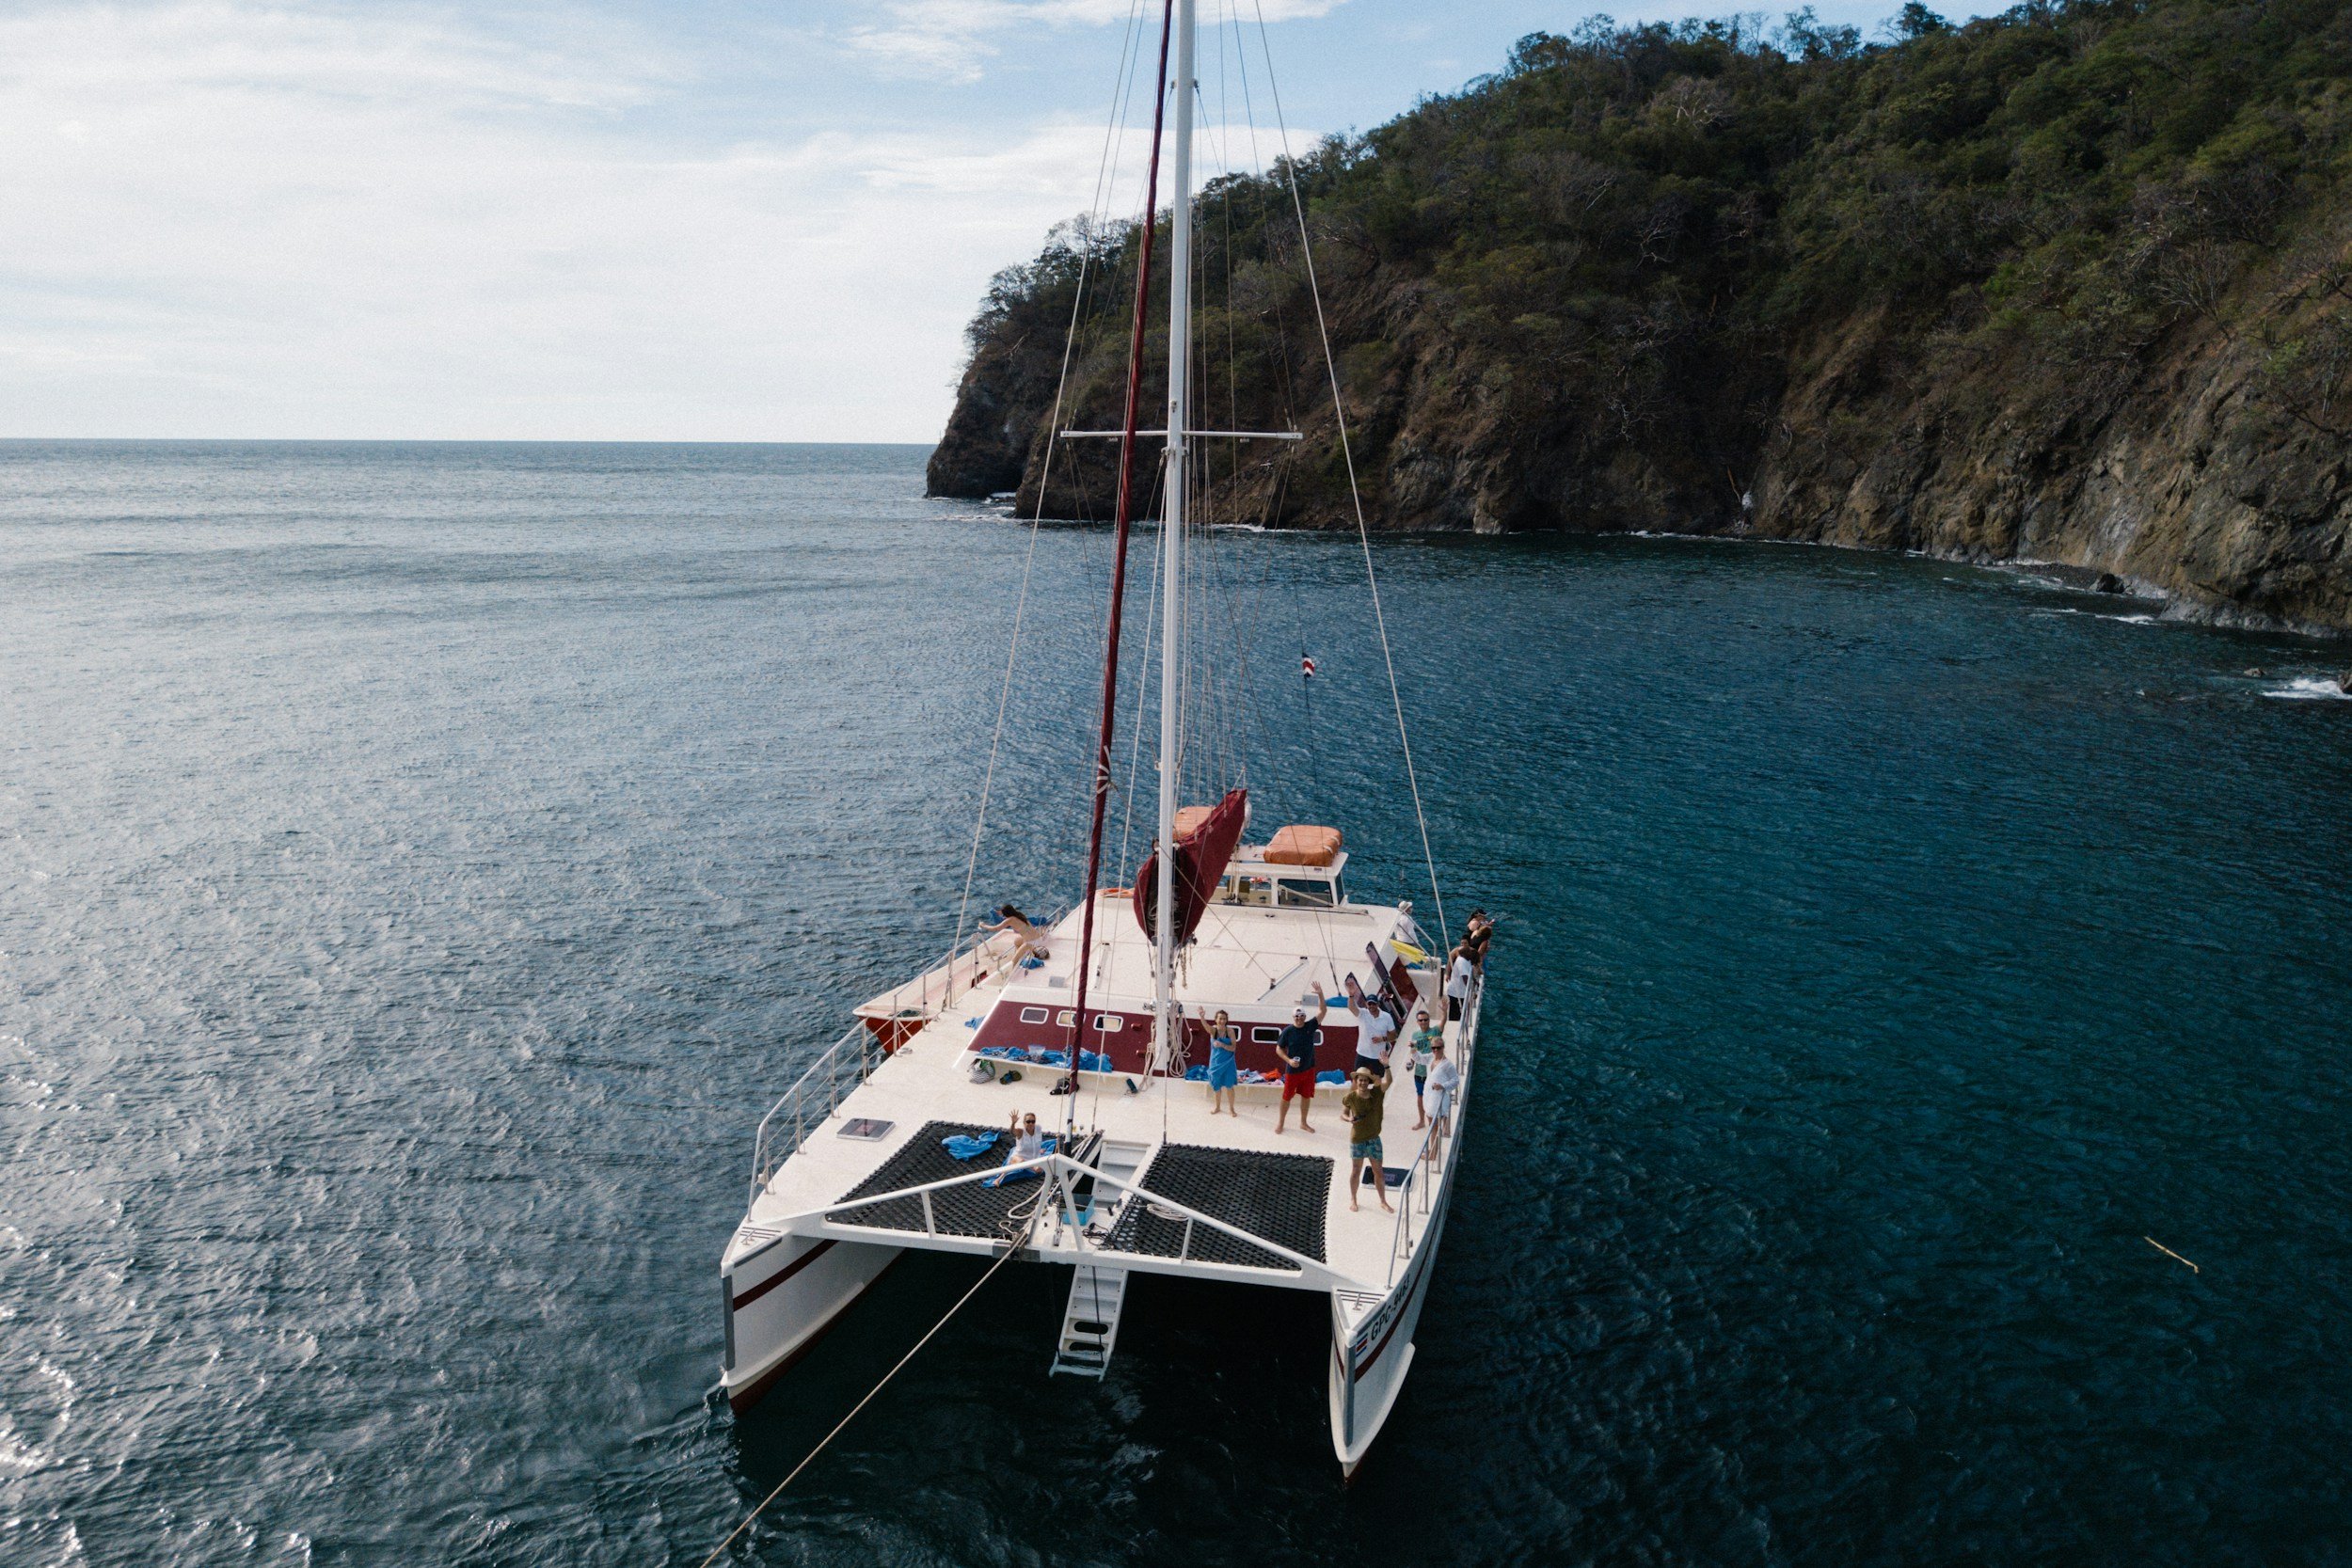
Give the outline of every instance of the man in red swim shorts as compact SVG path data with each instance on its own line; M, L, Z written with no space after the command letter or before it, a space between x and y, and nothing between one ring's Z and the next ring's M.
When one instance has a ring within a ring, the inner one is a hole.
M1283 1132L1292 1099L1300 1099L1300 1130L1312 1133L1308 1117L1316 1085L1317 1053L1323 1019L1327 1011L1327 1002L1318 986L1314 993L1317 1006L1313 1020L1310 1020L1304 1008L1295 1008L1293 1024L1280 1032L1276 1050L1283 1065L1283 1090L1276 1132Z

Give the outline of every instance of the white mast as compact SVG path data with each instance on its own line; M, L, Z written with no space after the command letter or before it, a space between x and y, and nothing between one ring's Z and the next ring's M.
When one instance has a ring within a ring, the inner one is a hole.
M1159 765L1156 951L1154 967L1156 1035L1163 1069L1173 1068L1178 1039L1172 999L1176 912L1173 861L1178 763L1179 664L1182 643L1180 612L1183 530L1185 514L1191 297L1193 107L1195 62L1195 0L1176 0L1175 61L1170 90L1175 94L1174 198L1170 257L1169 362L1161 605L1162 650Z

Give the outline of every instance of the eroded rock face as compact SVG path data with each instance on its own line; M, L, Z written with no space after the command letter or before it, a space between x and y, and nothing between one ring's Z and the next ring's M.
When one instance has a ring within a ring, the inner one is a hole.
M964 374L946 430L927 464L927 493L935 496L979 499L1017 488L1022 480L1033 412L977 359Z
M2202 320L2180 328L2136 371L2081 373L2012 356L1991 356L1958 377L1883 382L1858 372L1867 358L1899 347L1869 321L1815 350L1812 370L1793 384L1759 464L1754 532L1768 536L1908 550L1969 561L2042 560L2113 574L2124 583L2161 591L2202 614L2321 630L2351 630L2352 444L2299 420L2266 376L2260 345Z
M2352 630L2352 422L2343 437L2296 409L2254 335L2194 317L2140 352L2086 367L2047 363L2026 344L1927 348L1931 334L1872 308L1789 349L1767 344L1751 362L1724 364L1721 379L1740 397L1688 409L1631 439L1578 426L1534 436L1506 415L1506 397L1455 372L1449 346L1425 319L1396 334L1384 367L1346 391L1358 480L1370 527L1398 531L1654 531L1802 540L1979 562L2039 561L2114 575L2122 589L2161 593L2207 618L2328 632ZM1021 509L1060 517L1107 519L1117 489L1116 442L1066 445L1046 483L1044 416L1054 389L1039 366L1001 354L975 360L930 469L932 493L980 497L1018 488ZM1306 439L1281 463L1260 457L1213 470L1204 503L1216 515L1293 528L1355 528L1355 511L1328 401L1298 416ZM2284 268L2245 281L2227 319L2264 324L2267 340L2314 325L2338 305L2300 300ZM1073 420L1114 420L1116 378L1099 370ZM1154 442L1138 454L1147 495L1159 453Z

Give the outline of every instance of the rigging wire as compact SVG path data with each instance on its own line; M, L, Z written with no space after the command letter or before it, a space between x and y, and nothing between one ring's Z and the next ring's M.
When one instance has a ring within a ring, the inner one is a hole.
M725 1551L830 1444L1006 1264L1017 1256L1028 1240L1044 1207L1043 1200L1058 1181L1058 1174L1047 1174L1037 1198L1030 1201L1025 1213L1016 1208L1007 1218L1020 1217L1024 1223L1017 1236L1006 1230L1006 1249L981 1275L841 1419L712 1550L698 1568L710 1568Z
M1295 157L1290 154L1286 122L1273 69L1261 0L1251 0L1257 11L1262 45L1265 51L1269 88L1283 152L1282 166L1292 198L1332 397L1334 419L1340 440L1381 647L1408 782L1441 935L1450 949L1450 933L1433 853L1377 581L1336 365L1315 269Z
M977 871L1017 659L1036 554L1057 442L1050 436L1032 517L1016 609L1009 640L1006 666L954 936L946 961L947 969L946 996L952 997L954 958L962 946ZM1089 274L1094 261L1093 214L1107 206L1107 192L1116 180L1117 130L1131 101L1133 68L1137 62L1142 0L1131 0L1126 37L1122 42L1120 85L1115 88L1086 233L1081 234L1080 270L1059 372L1050 430L1057 433L1086 301Z

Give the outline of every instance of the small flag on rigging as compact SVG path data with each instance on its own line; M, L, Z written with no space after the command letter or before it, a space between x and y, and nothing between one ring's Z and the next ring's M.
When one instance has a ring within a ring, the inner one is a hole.
M1311 656L1302 655L1301 664L1302 672L1302 678L1312 678L1316 673L1316 666Z

